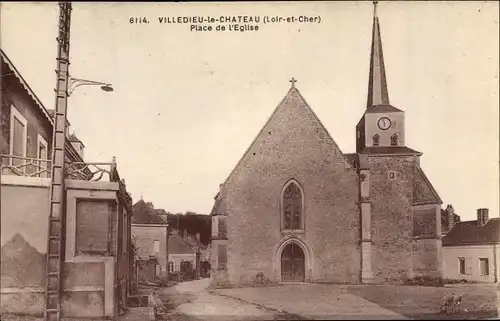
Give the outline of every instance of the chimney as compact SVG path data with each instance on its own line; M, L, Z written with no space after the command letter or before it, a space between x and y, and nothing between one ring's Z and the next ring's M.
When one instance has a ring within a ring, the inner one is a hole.
M182 232L182 237L185 238L187 237L187 231L185 228Z
M196 233L196 238L199 242L200 240L200 233L198 233L200 232Z
M452 205L450 203L448 206L447 204L446 210L448 222L448 232L453 228L455 224L454 213L454 209Z
M482 208L477 210L477 223L479 227L484 226L487 222L489 218L488 209L486 208Z

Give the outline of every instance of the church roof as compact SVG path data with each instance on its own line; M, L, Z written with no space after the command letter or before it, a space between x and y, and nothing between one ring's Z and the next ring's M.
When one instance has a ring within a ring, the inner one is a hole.
M372 33L372 39L370 60L369 79L367 101L367 108L377 105L389 105L389 98L386 75L385 68L380 31L379 20L377 14L377 2L374 2L373 24Z
M375 105L368 108L365 113L376 113L395 112L401 112L403 111L391 105L387 104L381 104L379 105Z
M299 103L309 110L314 118L319 124L325 132L337 150L341 151L338 145L312 109L298 90L295 85L296 80L291 79L292 85L287 93L273 112L247 149L229 175L226 179L224 183L226 183L240 165L245 158L250 152L251 149L255 144L260 136L261 137L265 129L277 113L280 108L290 101L296 101L293 103ZM350 165L350 164L346 158L346 162Z
M219 212L221 212L221 208L222 198L221 199L219 192L215 198L215 202L210 214L211 215L212 215L223 214Z
M351 165L351 166L355 167L355 162L358 161L358 157L359 158L357 153L351 153L347 154L344 154L345 158L348 160Z
M414 175L415 175L414 182L414 194L413 201L414 205L433 204L442 204L442 201L438 194L428 179L423 171L420 167L416 167Z
M386 154L393 155L398 154L409 155L407 154L413 155L418 154L416 155L421 155L422 153L405 146L390 146L384 147L380 146L378 147L366 147L360 152L363 154L381 154L379 155Z
M484 226L478 226L477 221L478 220L459 222L442 238L443 246L466 245L495 243L493 242L500 242L500 218L493 218L488 220Z

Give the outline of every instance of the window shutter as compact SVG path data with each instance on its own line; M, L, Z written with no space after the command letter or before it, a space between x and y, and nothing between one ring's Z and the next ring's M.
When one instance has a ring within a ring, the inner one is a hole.
M472 275L472 258L470 257L466 257L465 259L466 261L465 260L465 265L466 271L464 272L468 275Z
M76 251L82 253L108 253L109 249L109 244L110 216L111 212L109 203L102 201L78 201L77 204L76 223L77 227L76 236Z
M221 269L226 269L227 261L227 245L218 245L218 268Z
M219 235L221 238L225 238L227 237L227 233L226 218L225 216L221 216L220 218L219 216Z

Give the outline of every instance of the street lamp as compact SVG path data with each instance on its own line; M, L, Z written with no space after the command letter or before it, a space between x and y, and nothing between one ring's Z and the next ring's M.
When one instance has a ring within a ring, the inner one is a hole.
M113 90L112 85L108 83L101 82L71 77L70 79L70 83L69 87L68 96L70 96L74 91L77 87L85 85L96 85L101 86L101 89L106 92L112 92Z

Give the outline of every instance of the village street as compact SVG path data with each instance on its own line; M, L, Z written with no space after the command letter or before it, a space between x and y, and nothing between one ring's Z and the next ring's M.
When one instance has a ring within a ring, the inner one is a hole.
M372 319L405 319L402 315L383 308L360 297L346 293L344 290L336 287L313 284L289 285L266 287L225 289L209 290L209 279L204 279L179 284L171 288L166 289L157 294L166 305L173 320L277 320L326 319L336 318L349 319L361 319L368 316Z
M446 319L454 319L489 318L497 316L496 306L498 305L498 287L490 285L449 285L445 287L429 287L385 285L368 286L364 285L302 284L278 285L273 286L224 289L209 289L209 278L176 284L178 285L155 292L168 309L168 320L202 321L223 320L275 320L332 319L429 319L433 318ZM448 316L439 314L440 298L450 292L463 294L463 303L460 313Z

